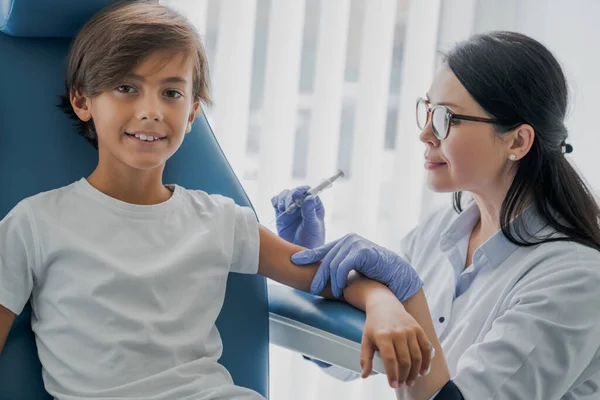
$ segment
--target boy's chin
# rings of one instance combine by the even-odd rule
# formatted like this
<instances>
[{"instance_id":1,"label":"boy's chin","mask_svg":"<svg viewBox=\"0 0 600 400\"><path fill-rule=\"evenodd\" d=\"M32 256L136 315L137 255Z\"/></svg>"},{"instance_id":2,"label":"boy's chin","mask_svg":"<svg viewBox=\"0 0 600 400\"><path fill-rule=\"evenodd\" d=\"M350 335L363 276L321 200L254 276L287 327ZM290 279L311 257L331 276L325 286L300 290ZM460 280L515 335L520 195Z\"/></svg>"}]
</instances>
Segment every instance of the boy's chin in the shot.
<instances>
[{"instance_id":1,"label":"boy's chin","mask_svg":"<svg viewBox=\"0 0 600 400\"><path fill-rule=\"evenodd\" d=\"M136 157L135 159L130 159L125 162L131 169L136 170L143 171L147 171L154 170L160 168L164 168L165 164L167 160L163 158L156 157L152 158L146 156L144 160Z\"/></svg>"}]
</instances>

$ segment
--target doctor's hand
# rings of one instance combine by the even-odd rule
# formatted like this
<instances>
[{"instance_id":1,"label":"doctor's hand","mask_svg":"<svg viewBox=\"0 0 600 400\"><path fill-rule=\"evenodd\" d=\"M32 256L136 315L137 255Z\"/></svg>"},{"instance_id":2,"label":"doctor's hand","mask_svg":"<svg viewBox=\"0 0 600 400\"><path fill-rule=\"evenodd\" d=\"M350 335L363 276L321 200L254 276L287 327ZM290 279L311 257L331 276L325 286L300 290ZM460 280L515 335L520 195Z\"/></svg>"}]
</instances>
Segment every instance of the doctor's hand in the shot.
<instances>
[{"instance_id":1,"label":"doctor's hand","mask_svg":"<svg viewBox=\"0 0 600 400\"><path fill-rule=\"evenodd\" d=\"M428 374L433 353L433 349L424 331L414 318L407 312L399 301L390 293L391 300L385 299L375 303L370 303L366 309L366 320L363 332L360 361L362 370L362 378L368 377L372 370L372 362L375 350L378 350L383 362L390 387L397 388L405 383L410 387L419 376Z\"/></svg>"},{"instance_id":2,"label":"doctor's hand","mask_svg":"<svg viewBox=\"0 0 600 400\"><path fill-rule=\"evenodd\" d=\"M331 280L331 289L334 296L339 298L347 283L348 274L354 270L373 280L377 281L387 286L401 302L408 300L422 287L423 283L411 265L394 252L373 243L355 234L350 234L338 240L317 248L301 251L292 256L291 261L297 265L306 265L321 261L320 266L313 279L310 290L312 294L320 294L326 286L328 281Z\"/></svg>"},{"instance_id":3,"label":"doctor's hand","mask_svg":"<svg viewBox=\"0 0 600 400\"><path fill-rule=\"evenodd\" d=\"M276 222L277 233L280 237L289 242L311 249L322 245L325 241L324 208L322 203L318 196L310 196L305 199L301 207L295 209L289 213L281 215L284 211L298 199L301 199L304 194L309 190L310 186L300 186L294 189L282 191L279 195L275 196L271 199L272 204L275 210L276 217L280 216Z\"/></svg>"}]
</instances>

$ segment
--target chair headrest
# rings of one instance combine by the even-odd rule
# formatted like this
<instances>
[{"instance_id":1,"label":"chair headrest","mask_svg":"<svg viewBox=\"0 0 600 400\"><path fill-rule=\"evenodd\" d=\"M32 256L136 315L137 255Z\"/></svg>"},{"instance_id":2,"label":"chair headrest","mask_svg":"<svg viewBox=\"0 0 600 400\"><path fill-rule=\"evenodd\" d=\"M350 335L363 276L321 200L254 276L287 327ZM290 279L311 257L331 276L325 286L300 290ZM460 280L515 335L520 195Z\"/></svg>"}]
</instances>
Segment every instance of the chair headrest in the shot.
<instances>
[{"instance_id":1,"label":"chair headrest","mask_svg":"<svg viewBox=\"0 0 600 400\"><path fill-rule=\"evenodd\" d=\"M109 4L115 2L114 0L0 0L0 32L8 35L26 37L73 37L88 19Z\"/></svg>"}]
</instances>

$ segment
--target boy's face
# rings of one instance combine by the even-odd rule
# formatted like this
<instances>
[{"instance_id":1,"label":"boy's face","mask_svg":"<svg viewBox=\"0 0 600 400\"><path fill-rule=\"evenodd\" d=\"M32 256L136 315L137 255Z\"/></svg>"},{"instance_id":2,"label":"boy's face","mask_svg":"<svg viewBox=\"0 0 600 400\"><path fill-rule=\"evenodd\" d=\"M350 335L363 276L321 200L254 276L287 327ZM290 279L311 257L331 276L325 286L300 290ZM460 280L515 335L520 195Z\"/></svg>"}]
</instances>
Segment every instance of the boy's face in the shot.
<instances>
[{"instance_id":1,"label":"boy's face","mask_svg":"<svg viewBox=\"0 0 600 400\"><path fill-rule=\"evenodd\" d=\"M97 133L100 162L119 163L137 170L146 170L162 167L181 145L185 135L191 130L191 126L199 107L199 103L194 101L192 88L193 80L193 59L182 54L170 54L161 52L151 54L132 70L130 74L114 86L93 97L73 95L71 100L75 111L82 120L87 121L92 117Z\"/></svg>"}]
</instances>

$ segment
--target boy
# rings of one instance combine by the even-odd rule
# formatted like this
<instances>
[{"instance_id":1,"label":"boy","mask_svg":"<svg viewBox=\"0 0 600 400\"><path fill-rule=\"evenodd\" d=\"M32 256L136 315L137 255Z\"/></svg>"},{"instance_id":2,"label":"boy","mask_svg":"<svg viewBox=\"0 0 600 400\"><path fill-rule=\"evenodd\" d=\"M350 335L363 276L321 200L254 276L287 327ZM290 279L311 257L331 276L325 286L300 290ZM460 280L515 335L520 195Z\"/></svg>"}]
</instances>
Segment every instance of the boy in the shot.
<instances>
[{"instance_id":1,"label":"boy","mask_svg":"<svg viewBox=\"0 0 600 400\"><path fill-rule=\"evenodd\" d=\"M236 206L231 199L161 183L165 162L177 151L200 109L200 102L209 103L207 63L201 43L188 21L175 12L157 4L140 2L111 6L90 20L75 39L69 56L63 109L78 121L81 132L98 150L98 165L91 175L70 185L22 200L0 223L0 352L14 319L30 298L33 309L32 322L47 391L57 399L262 399L256 392L234 385L228 371L217 362L223 347L215 323L223 302L228 272L259 273L288 285L307 291L317 266L298 267L290 262L290 256L300 249L259 226L250 208ZM385 287L364 280L346 289L356 306L365 308L368 297L386 298L391 308L399 303ZM395 359L392 338L381 353Z\"/></svg>"}]
</instances>

